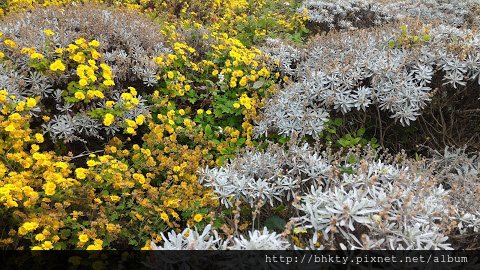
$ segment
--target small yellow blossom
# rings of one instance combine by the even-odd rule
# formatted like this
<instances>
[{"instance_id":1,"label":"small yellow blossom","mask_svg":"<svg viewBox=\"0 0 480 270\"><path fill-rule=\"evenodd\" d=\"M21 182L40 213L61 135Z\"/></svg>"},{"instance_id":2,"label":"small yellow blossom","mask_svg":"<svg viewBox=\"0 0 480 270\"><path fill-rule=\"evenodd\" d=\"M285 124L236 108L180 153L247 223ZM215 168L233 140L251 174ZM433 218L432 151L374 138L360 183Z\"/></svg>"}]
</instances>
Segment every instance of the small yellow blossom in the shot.
<instances>
[{"instance_id":1,"label":"small yellow blossom","mask_svg":"<svg viewBox=\"0 0 480 270\"><path fill-rule=\"evenodd\" d=\"M79 100L84 100L85 98L85 94L82 92L79 91L75 92L74 96Z\"/></svg>"},{"instance_id":2,"label":"small yellow blossom","mask_svg":"<svg viewBox=\"0 0 480 270\"><path fill-rule=\"evenodd\" d=\"M36 141L39 143L43 143L44 141L44 136L42 134L38 133L36 133L35 136Z\"/></svg>"},{"instance_id":3,"label":"small yellow blossom","mask_svg":"<svg viewBox=\"0 0 480 270\"><path fill-rule=\"evenodd\" d=\"M112 114L108 113L104 116L104 119L103 124L106 126L110 126L114 121L114 116Z\"/></svg>"},{"instance_id":4,"label":"small yellow blossom","mask_svg":"<svg viewBox=\"0 0 480 270\"><path fill-rule=\"evenodd\" d=\"M44 29L46 30L43 30L43 33L48 36L53 36L55 34L52 30L48 29Z\"/></svg>"},{"instance_id":5,"label":"small yellow blossom","mask_svg":"<svg viewBox=\"0 0 480 270\"><path fill-rule=\"evenodd\" d=\"M88 43L88 44L93 47L98 47L100 45L99 41L95 40L93 40Z\"/></svg>"},{"instance_id":6,"label":"small yellow blossom","mask_svg":"<svg viewBox=\"0 0 480 270\"><path fill-rule=\"evenodd\" d=\"M85 234L80 234L78 238L80 242L85 243L89 240L89 237Z\"/></svg>"},{"instance_id":7,"label":"small yellow blossom","mask_svg":"<svg viewBox=\"0 0 480 270\"><path fill-rule=\"evenodd\" d=\"M62 62L61 60L55 60L54 62L50 64L50 70L55 71L65 71L66 67L65 66Z\"/></svg>"},{"instance_id":8,"label":"small yellow blossom","mask_svg":"<svg viewBox=\"0 0 480 270\"><path fill-rule=\"evenodd\" d=\"M203 220L203 216L200 214L196 214L194 217L194 221L197 222L201 222Z\"/></svg>"}]
</instances>

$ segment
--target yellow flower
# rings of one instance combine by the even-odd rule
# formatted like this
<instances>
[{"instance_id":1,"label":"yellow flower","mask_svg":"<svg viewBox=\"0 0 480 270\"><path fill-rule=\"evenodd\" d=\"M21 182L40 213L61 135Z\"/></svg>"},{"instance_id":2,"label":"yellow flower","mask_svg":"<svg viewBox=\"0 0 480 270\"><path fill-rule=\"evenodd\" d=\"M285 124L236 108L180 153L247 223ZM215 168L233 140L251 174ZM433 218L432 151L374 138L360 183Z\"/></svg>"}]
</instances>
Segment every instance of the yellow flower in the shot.
<instances>
[{"instance_id":1,"label":"yellow flower","mask_svg":"<svg viewBox=\"0 0 480 270\"><path fill-rule=\"evenodd\" d=\"M202 109L198 109L197 112L197 114L201 115L202 113L203 115L204 110Z\"/></svg>"},{"instance_id":2,"label":"yellow flower","mask_svg":"<svg viewBox=\"0 0 480 270\"><path fill-rule=\"evenodd\" d=\"M51 196L55 194L56 184L52 182L49 182L44 185L45 194L48 196Z\"/></svg>"},{"instance_id":3,"label":"yellow flower","mask_svg":"<svg viewBox=\"0 0 480 270\"><path fill-rule=\"evenodd\" d=\"M79 100L84 100L85 98L85 96L83 92L77 91L79 92L75 92L74 96Z\"/></svg>"},{"instance_id":4,"label":"yellow flower","mask_svg":"<svg viewBox=\"0 0 480 270\"><path fill-rule=\"evenodd\" d=\"M34 52L36 53L32 53L30 56L31 59L43 59L44 57L42 54L38 53Z\"/></svg>"},{"instance_id":5,"label":"yellow flower","mask_svg":"<svg viewBox=\"0 0 480 270\"><path fill-rule=\"evenodd\" d=\"M33 250L44 250L39 246L34 246L30 249Z\"/></svg>"},{"instance_id":6,"label":"yellow flower","mask_svg":"<svg viewBox=\"0 0 480 270\"><path fill-rule=\"evenodd\" d=\"M50 241L46 241L42 244L42 248L45 250L49 250L53 248L52 242Z\"/></svg>"},{"instance_id":7,"label":"yellow flower","mask_svg":"<svg viewBox=\"0 0 480 270\"><path fill-rule=\"evenodd\" d=\"M38 227L38 223L34 222L25 222L22 227L28 232L31 231L35 230Z\"/></svg>"},{"instance_id":8,"label":"yellow flower","mask_svg":"<svg viewBox=\"0 0 480 270\"><path fill-rule=\"evenodd\" d=\"M110 126L114 121L114 116L112 114L108 113L104 116L104 120L103 122L105 126Z\"/></svg>"},{"instance_id":9,"label":"yellow flower","mask_svg":"<svg viewBox=\"0 0 480 270\"><path fill-rule=\"evenodd\" d=\"M50 70L55 71L65 71L65 67L66 68L64 64L63 64L61 60L55 60L54 62L50 64Z\"/></svg>"},{"instance_id":10,"label":"yellow flower","mask_svg":"<svg viewBox=\"0 0 480 270\"><path fill-rule=\"evenodd\" d=\"M208 115L212 114L212 111L211 110L207 110L206 113Z\"/></svg>"},{"instance_id":11,"label":"yellow flower","mask_svg":"<svg viewBox=\"0 0 480 270\"><path fill-rule=\"evenodd\" d=\"M15 108L15 110L20 111L24 111L25 103L26 102L19 102Z\"/></svg>"},{"instance_id":12,"label":"yellow flower","mask_svg":"<svg viewBox=\"0 0 480 270\"><path fill-rule=\"evenodd\" d=\"M84 43L85 42L87 41L83 38L78 38L80 39L75 40L75 44L80 45Z\"/></svg>"},{"instance_id":13,"label":"yellow flower","mask_svg":"<svg viewBox=\"0 0 480 270\"><path fill-rule=\"evenodd\" d=\"M240 104L239 103L235 103L234 102L233 107L238 109L239 107L240 109Z\"/></svg>"},{"instance_id":14,"label":"yellow flower","mask_svg":"<svg viewBox=\"0 0 480 270\"><path fill-rule=\"evenodd\" d=\"M95 245L90 245L85 249L88 250L102 250L100 249L102 248Z\"/></svg>"},{"instance_id":15,"label":"yellow flower","mask_svg":"<svg viewBox=\"0 0 480 270\"><path fill-rule=\"evenodd\" d=\"M13 40L7 39L5 41L4 39L4 44L12 48L15 48L17 46L15 42Z\"/></svg>"},{"instance_id":16,"label":"yellow flower","mask_svg":"<svg viewBox=\"0 0 480 270\"><path fill-rule=\"evenodd\" d=\"M134 134L135 133L135 129L131 128L133 127L128 127L126 130L127 133L130 134Z\"/></svg>"},{"instance_id":17,"label":"yellow flower","mask_svg":"<svg viewBox=\"0 0 480 270\"><path fill-rule=\"evenodd\" d=\"M169 218L167 214L163 212L162 212L160 216L163 221L168 222L169 220Z\"/></svg>"},{"instance_id":18,"label":"yellow flower","mask_svg":"<svg viewBox=\"0 0 480 270\"><path fill-rule=\"evenodd\" d=\"M93 47L98 47L100 45L99 41L95 40L93 40L88 43L88 44Z\"/></svg>"},{"instance_id":19,"label":"yellow flower","mask_svg":"<svg viewBox=\"0 0 480 270\"><path fill-rule=\"evenodd\" d=\"M82 78L82 79L79 80L80 87L81 85L82 87L88 85L88 81L87 80Z\"/></svg>"},{"instance_id":20,"label":"yellow flower","mask_svg":"<svg viewBox=\"0 0 480 270\"><path fill-rule=\"evenodd\" d=\"M79 52L73 56L72 59L76 62L80 63L84 63L85 61L85 57L83 53L84 52Z\"/></svg>"},{"instance_id":21,"label":"yellow flower","mask_svg":"<svg viewBox=\"0 0 480 270\"><path fill-rule=\"evenodd\" d=\"M246 76L244 78L243 76L239 83L241 87L242 86L245 86L247 84L248 80Z\"/></svg>"},{"instance_id":22,"label":"yellow flower","mask_svg":"<svg viewBox=\"0 0 480 270\"><path fill-rule=\"evenodd\" d=\"M108 107L109 109L112 108L115 103L114 101L106 101L105 105L107 109Z\"/></svg>"},{"instance_id":23,"label":"yellow flower","mask_svg":"<svg viewBox=\"0 0 480 270\"><path fill-rule=\"evenodd\" d=\"M21 235L26 235L28 232L24 227L20 227L18 230L18 234ZM17 204L16 206L18 206Z\"/></svg>"},{"instance_id":24,"label":"yellow flower","mask_svg":"<svg viewBox=\"0 0 480 270\"><path fill-rule=\"evenodd\" d=\"M92 160L88 160L87 162L87 166L90 167L92 167L96 165L96 161Z\"/></svg>"},{"instance_id":25,"label":"yellow flower","mask_svg":"<svg viewBox=\"0 0 480 270\"><path fill-rule=\"evenodd\" d=\"M203 216L200 214L196 214L194 217L194 221L197 222L201 222L203 220Z\"/></svg>"},{"instance_id":26,"label":"yellow flower","mask_svg":"<svg viewBox=\"0 0 480 270\"><path fill-rule=\"evenodd\" d=\"M68 47L68 49L67 50L71 53L73 54L79 47L73 44L69 44Z\"/></svg>"},{"instance_id":27,"label":"yellow flower","mask_svg":"<svg viewBox=\"0 0 480 270\"><path fill-rule=\"evenodd\" d=\"M77 168L75 171L76 177L81 180L85 179L86 177L86 172L89 171L83 168Z\"/></svg>"},{"instance_id":28,"label":"yellow flower","mask_svg":"<svg viewBox=\"0 0 480 270\"><path fill-rule=\"evenodd\" d=\"M92 50L91 52L92 58L96 60L100 58L101 54L100 56L100 53L95 50Z\"/></svg>"},{"instance_id":29,"label":"yellow flower","mask_svg":"<svg viewBox=\"0 0 480 270\"><path fill-rule=\"evenodd\" d=\"M242 94L242 95L239 100L239 103L244 106L248 109L251 109L252 105L251 103L253 102L251 100L246 94Z\"/></svg>"},{"instance_id":30,"label":"yellow flower","mask_svg":"<svg viewBox=\"0 0 480 270\"><path fill-rule=\"evenodd\" d=\"M215 70L212 71L212 75L214 76L218 75L219 71L215 69Z\"/></svg>"},{"instance_id":31,"label":"yellow flower","mask_svg":"<svg viewBox=\"0 0 480 270\"><path fill-rule=\"evenodd\" d=\"M167 72L167 76L169 79L173 79L174 77L174 73L172 71L168 71L170 72Z\"/></svg>"},{"instance_id":32,"label":"yellow flower","mask_svg":"<svg viewBox=\"0 0 480 270\"><path fill-rule=\"evenodd\" d=\"M44 136L42 134L38 133L36 133L35 136L36 141L39 143L43 143L44 141Z\"/></svg>"},{"instance_id":33,"label":"yellow flower","mask_svg":"<svg viewBox=\"0 0 480 270\"><path fill-rule=\"evenodd\" d=\"M183 88L187 91L189 91L191 89L190 85L187 85Z\"/></svg>"},{"instance_id":34,"label":"yellow flower","mask_svg":"<svg viewBox=\"0 0 480 270\"><path fill-rule=\"evenodd\" d=\"M85 234L80 234L78 238L80 242L85 243L89 240L89 237Z\"/></svg>"},{"instance_id":35,"label":"yellow flower","mask_svg":"<svg viewBox=\"0 0 480 270\"><path fill-rule=\"evenodd\" d=\"M31 149L35 152L39 151L39 147L40 148L37 144L32 144L31 147Z\"/></svg>"},{"instance_id":36,"label":"yellow flower","mask_svg":"<svg viewBox=\"0 0 480 270\"><path fill-rule=\"evenodd\" d=\"M95 239L94 241L94 245L101 247L103 245L103 241L100 239Z\"/></svg>"},{"instance_id":37,"label":"yellow flower","mask_svg":"<svg viewBox=\"0 0 480 270\"><path fill-rule=\"evenodd\" d=\"M136 94L137 96L137 92L135 88L133 87L128 87L128 89L129 89L131 94L135 96Z\"/></svg>"},{"instance_id":38,"label":"yellow flower","mask_svg":"<svg viewBox=\"0 0 480 270\"><path fill-rule=\"evenodd\" d=\"M143 125L145 118L145 116L143 115L138 115L135 120L136 124L139 125Z\"/></svg>"},{"instance_id":39,"label":"yellow flower","mask_svg":"<svg viewBox=\"0 0 480 270\"><path fill-rule=\"evenodd\" d=\"M115 85L114 81L110 79L105 80L103 83L105 86L111 86Z\"/></svg>"},{"instance_id":40,"label":"yellow flower","mask_svg":"<svg viewBox=\"0 0 480 270\"><path fill-rule=\"evenodd\" d=\"M39 235L38 233L35 237L35 238L37 241L41 241L45 240L45 235L40 233Z\"/></svg>"},{"instance_id":41,"label":"yellow flower","mask_svg":"<svg viewBox=\"0 0 480 270\"><path fill-rule=\"evenodd\" d=\"M35 99L33 98L27 98L26 105L27 103L27 106L31 108L36 106L37 103Z\"/></svg>"},{"instance_id":42,"label":"yellow flower","mask_svg":"<svg viewBox=\"0 0 480 270\"><path fill-rule=\"evenodd\" d=\"M14 125L13 124L9 124L4 130L8 132L12 132L13 131L16 129Z\"/></svg>"},{"instance_id":43,"label":"yellow flower","mask_svg":"<svg viewBox=\"0 0 480 270\"><path fill-rule=\"evenodd\" d=\"M44 34L46 34L48 36L53 36L55 34L52 30L48 29L44 29L46 30L43 30Z\"/></svg>"}]
</instances>

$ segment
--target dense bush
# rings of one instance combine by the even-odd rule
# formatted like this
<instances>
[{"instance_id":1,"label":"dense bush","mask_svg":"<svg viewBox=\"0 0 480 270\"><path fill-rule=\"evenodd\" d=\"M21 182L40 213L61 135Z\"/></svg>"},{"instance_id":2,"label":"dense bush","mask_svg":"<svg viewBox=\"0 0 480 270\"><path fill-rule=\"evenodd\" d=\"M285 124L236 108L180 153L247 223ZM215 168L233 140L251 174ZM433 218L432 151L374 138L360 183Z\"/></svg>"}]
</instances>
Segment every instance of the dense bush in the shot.
<instances>
[{"instance_id":1,"label":"dense bush","mask_svg":"<svg viewBox=\"0 0 480 270\"><path fill-rule=\"evenodd\" d=\"M454 115L459 111L478 108L478 103L474 97L478 97L480 61L478 44L479 36L476 30L457 28L443 24L437 25L428 25L418 23L407 26L397 24L349 32L338 33L334 32L312 38L305 49L288 47L280 41L268 43L266 51L280 62L285 73L294 75L297 81L288 85L273 98L265 109L261 120L256 127L256 132L260 135L274 132L291 136L294 132L318 138L323 132L330 115L348 115L365 126L374 126L388 118L392 118L402 126L409 126L419 118L426 119L440 129L445 129L448 123L436 124L433 120L448 115ZM382 140L384 136L381 123L379 134ZM472 126L469 134L474 134L476 129ZM458 104L456 98L463 97L463 101ZM452 117L449 125L456 125ZM443 113L440 117L431 111ZM400 127L393 131L403 132Z\"/></svg>"},{"instance_id":2,"label":"dense bush","mask_svg":"<svg viewBox=\"0 0 480 270\"><path fill-rule=\"evenodd\" d=\"M61 10L56 8L39 9L20 15L8 17L1 27L4 56L2 81L0 87L20 99L29 96L38 96L42 111L33 121L41 122L41 118L50 119L43 124L44 132L49 134L53 142L60 140L64 142L81 141L86 145L88 140L98 139L106 141L118 132L133 133L129 122L145 118L149 113L149 108L144 97L157 81L157 74L160 68L152 59L159 54L172 51L164 45L164 39L160 32L160 27L139 14L109 9L104 10L86 6L81 9L71 7ZM89 143L88 149L94 150L105 146ZM138 92L132 87L139 87Z\"/></svg>"},{"instance_id":3,"label":"dense bush","mask_svg":"<svg viewBox=\"0 0 480 270\"><path fill-rule=\"evenodd\" d=\"M343 248L372 249L451 249L448 236L478 232L478 212L474 205L478 199L478 174L476 162L471 160L460 169L456 170L458 165L467 158L462 152L452 153L448 151L432 160L412 160L401 154L394 156L384 154L374 151L353 150L347 153L335 153L328 150L322 152L320 146L313 148L307 145L299 146L290 143L288 150L278 145L274 145L264 152L249 152L237 158L224 167L205 170L203 179L206 185L213 187L223 206L227 208L244 203L259 213L253 216L252 223L271 225L271 213L280 208L285 209L278 213L276 219L291 223L294 228L289 237L291 243L301 247L335 249ZM465 196L466 189L468 201L463 201L457 196Z\"/></svg>"},{"instance_id":4,"label":"dense bush","mask_svg":"<svg viewBox=\"0 0 480 270\"><path fill-rule=\"evenodd\" d=\"M311 26L315 31L326 31L336 29L346 29L351 30L376 26L389 22L404 21L408 19L419 19L425 23L434 22L442 22L455 27L462 26L466 24L478 25L477 15L479 2L475 0L460 1L456 0L430 0L408 1L398 1L344 0L307 0L302 3L298 10L299 13L308 15Z\"/></svg>"},{"instance_id":5,"label":"dense bush","mask_svg":"<svg viewBox=\"0 0 480 270\"><path fill-rule=\"evenodd\" d=\"M6 102L3 113L5 118L23 116L24 126L12 125L5 119L7 149L13 144L19 145L2 162L3 174L12 177L2 179L5 229L12 233L1 242L8 247L32 247L39 249L141 247L152 237L156 243L161 239L156 233L165 229L214 221L213 209L217 204L208 190L197 182L199 168L220 164L237 153L239 147L252 144L252 122L265 94L275 90L274 83L280 75L272 73L270 64L258 49L244 46L241 41L211 27L187 20L154 22L137 11L91 5L37 8L28 12L8 15L2 23L2 86ZM59 160L64 171L42 179L41 168L31 166L40 156L29 157L30 147L11 140L13 130L25 137L25 142L29 144L33 132L41 141L32 150L46 156L45 166L50 166ZM27 189L34 196L27 203L17 192ZM31 176L20 182L13 181L20 172ZM54 214L57 221L53 226L47 218Z\"/></svg>"}]
</instances>

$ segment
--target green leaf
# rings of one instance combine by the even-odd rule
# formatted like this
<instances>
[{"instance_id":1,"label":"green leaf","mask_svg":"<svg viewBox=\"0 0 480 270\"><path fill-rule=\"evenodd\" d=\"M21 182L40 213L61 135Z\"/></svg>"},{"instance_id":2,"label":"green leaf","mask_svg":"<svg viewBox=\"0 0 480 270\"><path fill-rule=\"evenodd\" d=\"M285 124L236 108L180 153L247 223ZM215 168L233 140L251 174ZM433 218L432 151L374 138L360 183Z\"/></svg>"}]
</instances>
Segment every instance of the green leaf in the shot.
<instances>
[{"instance_id":1,"label":"green leaf","mask_svg":"<svg viewBox=\"0 0 480 270\"><path fill-rule=\"evenodd\" d=\"M216 217L213 222L213 227L217 229L221 227L224 223L225 225L225 220L222 218Z\"/></svg>"},{"instance_id":2,"label":"green leaf","mask_svg":"<svg viewBox=\"0 0 480 270\"><path fill-rule=\"evenodd\" d=\"M286 209L285 205L282 204L280 205L279 206L272 209L273 211L278 213L282 212Z\"/></svg>"},{"instance_id":3,"label":"green leaf","mask_svg":"<svg viewBox=\"0 0 480 270\"><path fill-rule=\"evenodd\" d=\"M353 155L349 155L348 159L347 157L347 161L349 164L353 164L356 163L356 157Z\"/></svg>"},{"instance_id":4,"label":"green leaf","mask_svg":"<svg viewBox=\"0 0 480 270\"><path fill-rule=\"evenodd\" d=\"M340 169L341 173L345 173L351 175L354 173L353 168L351 167L341 167Z\"/></svg>"},{"instance_id":5,"label":"green leaf","mask_svg":"<svg viewBox=\"0 0 480 270\"><path fill-rule=\"evenodd\" d=\"M226 158L225 156L221 156L217 159L219 160L219 165L222 166L225 164Z\"/></svg>"},{"instance_id":6,"label":"green leaf","mask_svg":"<svg viewBox=\"0 0 480 270\"><path fill-rule=\"evenodd\" d=\"M393 40L391 40L390 42L389 40L388 47L391 49L395 48L396 44L397 43Z\"/></svg>"},{"instance_id":7,"label":"green leaf","mask_svg":"<svg viewBox=\"0 0 480 270\"><path fill-rule=\"evenodd\" d=\"M246 138L240 138L236 143L237 146L240 146L244 144L246 140Z\"/></svg>"},{"instance_id":8,"label":"green leaf","mask_svg":"<svg viewBox=\"0 0 480 270\"><path fill-rule=\"evenodd\" d=\"M365 128L361 128L357 130L357 137L362 137L363 136L365 132Z\"/></svg>"},{"instance_id":9,"label":"green leaf","mask_svg":"<svg viewBox=\"0 0 480 270\"><path fill-rule=\"evenodd\" d=\"M335 126L339 127L340 126L341 126L343 121L342 120L341 118L335 118L334 122L333 122Z\"/></svg>"},{"instance_id":10,"label":"green leaf","mask_svg":"<svg viewBox=\"0 0 480 270\"><path fill-rule=\"evenodd\" d=\"M71 230L67 229L62 230L60 232L61 238L65 239L69 237L71 234Z\"/></svg>"},{"instance_id":11,"label":"green leaf","mask_svg":"<svg viewBox=\"0 0 480 270\"><path fill-rule=\"evenodd\" d=\"M291 139L289 137L280 137L278 141L282 144L288 143L287 142Z\"/></svg>"},{"instance_id":12,"label":"green leaf","mask_svg":"<svg viewBox=\"0 0 480 270\"><path fill-rule=\"evenodd\" d=\"M349 141L345 140L347 139L342 138L338 140L338 143L343 147L345 147L349 145Z\"/></svg>"},{"instance_id":13,"label":"green leaf","mask_svg":"<svg viewBox=\"0 0 480 270\"><path fill-rule=\"evenodd\" d=\"M131 238L130 237L129 244L132 245L136 246L138 243L135 239Z\"/></svg>"},{"instance_id":14,"label":"green leaf","mask_svg":"<svg viewBox=\"0 0 480 270\"><path fill-rule=\"evenodd\" d=\"M214 133L213 132L211 127L208 123L205 127L205 133L206 135L210 135Z\"/></svg>"},{"instance_id":15,"label":"green leaf","mask_svg":"<svg viewBox=\"0 0 480 270\"><path fill-rule=\"evenodd\" d=\"M278 216L277 217L276 215L271 217L266 220L264 225L270 230L283 230L286 224L286 221Z\"/></svg>"}]
</instances>

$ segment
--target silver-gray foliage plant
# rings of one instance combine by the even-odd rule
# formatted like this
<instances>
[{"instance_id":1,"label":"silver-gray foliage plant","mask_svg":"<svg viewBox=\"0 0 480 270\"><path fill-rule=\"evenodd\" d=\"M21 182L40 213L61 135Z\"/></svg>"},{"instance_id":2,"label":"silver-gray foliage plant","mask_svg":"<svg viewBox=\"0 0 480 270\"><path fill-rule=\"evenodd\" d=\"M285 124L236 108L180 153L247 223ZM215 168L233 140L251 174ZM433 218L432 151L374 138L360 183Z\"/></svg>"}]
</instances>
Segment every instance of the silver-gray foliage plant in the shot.
<instances>
[{"instance_id":1,"label":"silver-gray foliage plant","mask_svg":"<svg viewBox=\"0 0 480 270\"><path fill-rule=\"evenodd\" d=\"M479 232L479 211L459 202L457 196L462 196L464 189L478 185L478 170L474 176L461 183L462 172L453 170L446 172L439 171L439 159L448 162L448 152L433 160L414 161L404 157L380 156L373 152L358 153L352 152L346 155L355 157L355 163L341 155L306 145L301 146L291 145L286 149L275 145L262 152L249 151L219 168L207 168L203 171L201 180L203 184L212 188L224 207L230 208L236 200L246 203L252 207L263 201L268 203L269 207L275 207L279 205L293 205L298 211L298 216L290 216L296 231L306 230L311 233L310 248L316 248L314 243L322 243L322 248L331 247L336 243L340 244L337 248L358 249L452 249L449 238L457 229L460 234ZM456 190L444 188L456 182L464 188ZM349 171L342 171L345 167L349 167ZM469 191L474 197L476 191ZM478 165L471 165L476 169Z\"/></svg>"},{"instance_id":2,"label":"silver-gray foliage plant","mask_svg":"<svg viewBox=\"0 0 480 270\"><path fill-rule=\"evenodd\" d=\"M283 135L290 136L295 133L317 137L322 131L332 111L345 114L354 111L365 111L372 106L388 112L392 118L404 126L408 126L419 117L435 93L432 88L439 85L433 79L439 77L444 85L458 89L470 82L480 83L480 33L475 30L442 24L432 26L422 25L408 25L406 30L417 35L417 43L406 47L402 43L401 25L395 24L385 26L340 33L330 33L313 38L301 53L295 53L296 69L295 73L296 81L286 86L270 99L264 109L263 116L255 128L256 135L264 135L273 132ZM279 50L274 53L276 47L284 47L277 41L266 51L281 62L292 63L292 54ZM284 73L292 73L290 65ZM440 84L440 95L443 88Z\"/></svg>"}]
</instances>

